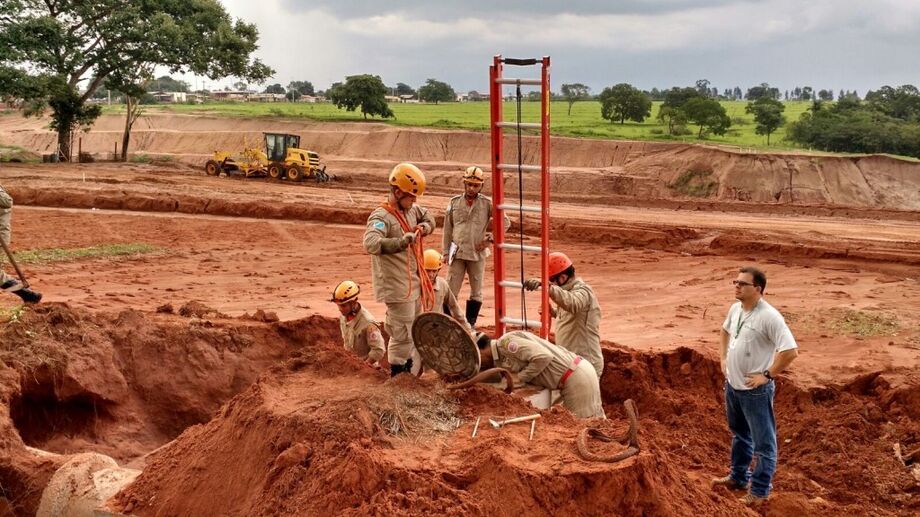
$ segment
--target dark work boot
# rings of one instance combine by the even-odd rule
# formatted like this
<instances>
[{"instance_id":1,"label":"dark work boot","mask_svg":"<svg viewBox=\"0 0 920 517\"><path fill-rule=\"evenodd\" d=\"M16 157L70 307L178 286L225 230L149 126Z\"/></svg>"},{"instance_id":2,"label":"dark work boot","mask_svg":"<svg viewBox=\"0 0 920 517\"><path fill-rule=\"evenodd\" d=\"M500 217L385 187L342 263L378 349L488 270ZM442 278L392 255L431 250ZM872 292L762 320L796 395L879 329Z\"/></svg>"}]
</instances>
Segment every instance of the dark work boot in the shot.
<instances>
[{"instance_id":1,"label":"dark work boot","mask_svg":"<svg viewBox=\"0 0 920 517\"><path fill-rule=\"evenodd\" d=\"M409 358L404 365L390 365L391 374L391 378L402 373L411 373L411 369L413 364L413 359Z\"/></svg>"},{"instance_id":2,"label":"dark work boot","mask_svg":"<svg viewBox=\"0 0 920 517\"><path fill-rule=\"evenodd\" d=\"M41 293L28 288L22 287L22 284L16 280L9 280L0 285L0 290L10 292L17 295L26 303L38 303L42 297Z\"/></svg>"},{"instance_id":3,"label":"dark work boot","mask_svg":"<svg viewBox=\"0 0 920 517\"><path fill-rule=\"evenodd\" d=\"M42 298L42 294L41 293L28 288L23 288L19 290L13 292L22 299L25 303L32 304L36 304L40 302Z\"/></svg>"},{"instance_id":4,"label":"dark work boot","mask_svg":"<svg viewBox=\"0 0 920 517\"><path fill-rule=\"evenodd\" d=\"M469 323L471 327L475 328L476 321L477 321L482 304L481 301L469 299L466 303L466 318Z\"/></svg>"}]
</instances>

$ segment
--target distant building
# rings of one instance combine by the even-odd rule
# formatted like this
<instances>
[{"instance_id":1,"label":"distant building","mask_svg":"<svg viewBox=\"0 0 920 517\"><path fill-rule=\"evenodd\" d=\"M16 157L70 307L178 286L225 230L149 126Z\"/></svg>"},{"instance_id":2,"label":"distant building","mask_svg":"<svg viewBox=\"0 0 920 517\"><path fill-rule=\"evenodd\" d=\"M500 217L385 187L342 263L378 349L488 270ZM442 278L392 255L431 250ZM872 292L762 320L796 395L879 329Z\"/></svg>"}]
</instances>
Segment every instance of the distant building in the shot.
<instances>
[{"instance_id":1,"label":"distant building","mask_svg":"<svg viewBox=\"0 0 920 517\"><path fill-rule=\"evenodd\" d=\"M248 101L253 102L287 102L286 94L270 93L253 93L248 96Z\"/></svg>"},{"instance_id":2,"label":"distant building","mask_svg":"<svg viewBox=\"0 0 920 517\"><path fill-rule=\"evenodd\" d=\"M185 103L188 99L188 94L185 92L171 92L159 91L157 92L151 92L151 96L159 103Z\"/></svg>"},{"instance_id":3,"label":"distant building","mask_svg":"<svg viewBox=\"0 0 920 517\"><path fill-rule=\"evenodd\" d=\"M241 101L245 102L249 100L249 97L255 92L247 91L241 91L227 90L221 91L220 90L211 92L211 99L225 101Z\"/></svg>"}]
</instances>

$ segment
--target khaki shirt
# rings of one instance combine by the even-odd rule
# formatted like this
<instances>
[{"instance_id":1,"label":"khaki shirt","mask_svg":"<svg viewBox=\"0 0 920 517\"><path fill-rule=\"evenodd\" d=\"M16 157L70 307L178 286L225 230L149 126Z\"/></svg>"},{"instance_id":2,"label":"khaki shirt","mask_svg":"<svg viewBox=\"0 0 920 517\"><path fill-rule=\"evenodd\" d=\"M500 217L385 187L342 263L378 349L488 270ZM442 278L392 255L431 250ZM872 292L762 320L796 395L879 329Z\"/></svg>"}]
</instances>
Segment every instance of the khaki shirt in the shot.
<instances>
[{"instance_id":1,"label":"khaki shirt","mask_svg":"<svg viewBox=\"0 0 920 517\"><path fill-rule=\"evenodd\" d=\"M458 250L454 258L463 260L476 261L485 259L484 250L477 249L484 239L486 232L490 230L492 214L492 201L489 197L479 194L471 206L467 204L465 196L461 194L450 199L445 214L442 247L445 254L449 253L451 242L456 243ZM505 215L505 229L510 228L510 219Z\"/></svg>"},{"instance_id":2,"label":"khaki shirt","mask_svg":"<svg viewBox=\"0 0 920 517\"><path fill-rule=\"evenodd\" d=\"M464 312L461 309L456 297L450 289L448 282L443 277L436 277L436 281L434 285L434 303L432 311L445 315L444 309L445 301L448 307L449 315L470 331L469 324L466 320Z\"/></svg>"},{"instance_id":3,"label":"khaki shirt","mask_svg":"<svg viewBox=\"0 0 920 517\"><path fill-rule=\"evenodd\" d=\"M521 382L534 384L549 389L559 389L559 384L562 377L572 366L577 355L527 331L511 331L493 342L493 357L497 366L507 369L512 372L518 373L518 377Z\"/></svg>"},{"instance_id":4,"label":"khaki shirt","mask_svg":"<svg viewBox=\"0 0 920 517\"><path fill-rule=\"evenodd\" d=\"M361 359L368 359L372 362L377 362L383 357L385 350L385 344L378 323L370 312L362 306L350 322L344 315L340 316L340 328L344 343L344 348L354 353Z\"/></svg>"},{"instance_id":5,"label":"khaki shirt","mask_svg":"<svg viewBox=\"0 0 920 517\"><path fill-rule=\"evenodd\" d=\"M604 360L601 350L599 329L601 313L597 298L591 287L579 278L573 278L561 287L554 284L550 286L549 296L557 306L555 313L557 320L555 328L555 339L557 344L581 356L592 364L599 378L602 374L604 366Z\"/></svg>"},{"instance_id":6,"label":"khaki shirt","mask_svg":"<svg viewBox=\"0 0 920 517\"><path fill-rule=\"evenodd\" d=\"M11 220L13 200L5 190L0 185L0 239L2 239L4 243L9 244L11 236Z\"/></svg>"},{"instance_id":7,"label":"khaki shirt","mask_svg":"<svg viewBox=\"0 0 920 517\"><path fill-rule=\"evenodd\" d=\"M363 242L366 250L371 256L372 276L375 299L380 302L389 303L411 302L419 299L421 294L420 286L419 269L415 256L408 248L402 246L402 238L406 232L395 217L384 208L380 207L372 212L368 219ZM424 235L430 235L434 230L436 225L435 220L428 210L415 204L404 214L411 232L417 225L425 225Z\"/></svg>"}]
</instances>

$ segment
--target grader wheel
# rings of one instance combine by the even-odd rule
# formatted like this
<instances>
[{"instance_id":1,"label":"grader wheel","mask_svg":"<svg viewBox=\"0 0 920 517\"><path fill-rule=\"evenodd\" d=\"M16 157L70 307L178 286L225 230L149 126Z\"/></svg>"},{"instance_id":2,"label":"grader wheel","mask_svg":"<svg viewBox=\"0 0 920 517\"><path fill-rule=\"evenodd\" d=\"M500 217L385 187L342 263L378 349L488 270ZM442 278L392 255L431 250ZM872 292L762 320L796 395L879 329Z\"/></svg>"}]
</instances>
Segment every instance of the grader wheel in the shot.
<instances>
[{"instance_id":1,"label":"grader wheel","mask_svg":"<svg viewBox=\"0 0 920 517\"><path fill-rule=\"evenodd\" d=\"M271 164L268 169L268 174L270 178L277 179L281 179L283 176L283 170L281 165L277 164Z\"/></svg>"},{"instance_id":2,"label":"grader wheel","mask_svg":"<svg viewBox=\"0 0 920 517\"><path fill-rule=\"evenodd\" d=\"M221 166L217 161L213 160L207 160L205 167L205 171L207 175L212 176L218 176L221 171Z\"/></svg>"},{"instance_id":3,"label":"grader wheel","mask_svg":"<svg viewBox=\"0 0 920 517\"><path fill-rule=\"evenodd\" d=\"M287 169L287 178L291 181L300 182L304 177L304 173L303 169L300 165L294 164Z\"/></svg>"}]
</instances>

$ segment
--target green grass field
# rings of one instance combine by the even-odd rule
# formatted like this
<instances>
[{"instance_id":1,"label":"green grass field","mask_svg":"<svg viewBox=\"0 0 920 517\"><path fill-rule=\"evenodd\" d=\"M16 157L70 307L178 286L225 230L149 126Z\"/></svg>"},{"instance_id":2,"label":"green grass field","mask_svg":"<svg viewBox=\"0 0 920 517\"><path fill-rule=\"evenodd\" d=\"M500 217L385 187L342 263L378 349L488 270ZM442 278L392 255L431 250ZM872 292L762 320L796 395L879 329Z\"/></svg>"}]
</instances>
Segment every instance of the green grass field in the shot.
<instances>
[{"instance_id":1,"label":"green grass field","mask_svg":"<svg viewBox=\"0 0 920 517\"><path fill-rule=\"evenodd\" d=\"M602 119L600 102L594 101L577 102L573 105L571 115L567 114L567 102L558 101L551 104L552 134L577 137L700 142L696 137L696 126L687 127L695 134L678 137L667 136L665 126L657 122L656 116L661 103L654 102L651 117L642 123L612 123ZM214 103L199 105L169 105L144 107L149 112L163 111L181 113L197 113L217 116L305 118L318 121L361 121L364 117L358 112L348 112L328 103L311 104L301 103ZM422 104L390 104L397 118L384 121L394 125L477 130L487 131L489 122L489 102L470 102L466 103ZM734 124L724 136L712 135L701 141L754 148L767 148L765 136L755 135L753 117L745 113L746 101L723 101L724 105ZM796 120L810 107L811 102L786 102L785 115L788 121ZM539 102L523 102L521 108L523 121L539 122ZM785 128L779 128L771 137L770 149L784 149L797 148L794 144L784 140ZM504 105L504 117L510 120L516 117L517 103L507 101ZM119 112L120 108L112 107L106 111Z\"/></svg>"}]
</instances>

